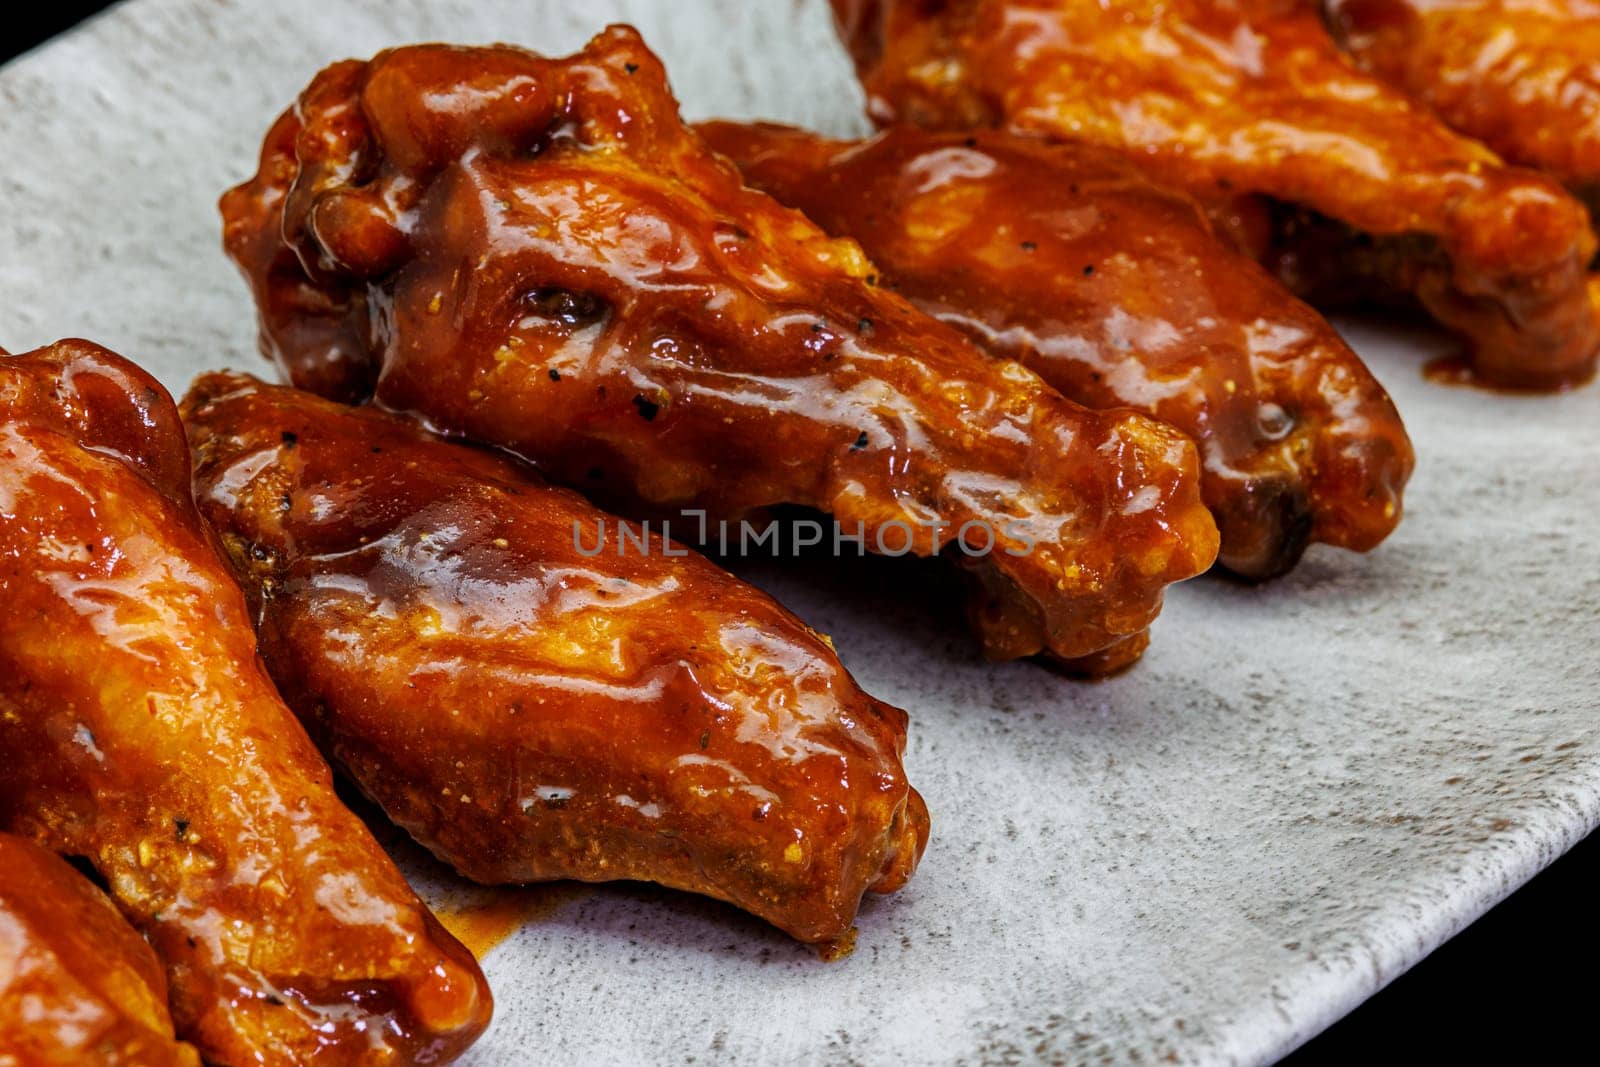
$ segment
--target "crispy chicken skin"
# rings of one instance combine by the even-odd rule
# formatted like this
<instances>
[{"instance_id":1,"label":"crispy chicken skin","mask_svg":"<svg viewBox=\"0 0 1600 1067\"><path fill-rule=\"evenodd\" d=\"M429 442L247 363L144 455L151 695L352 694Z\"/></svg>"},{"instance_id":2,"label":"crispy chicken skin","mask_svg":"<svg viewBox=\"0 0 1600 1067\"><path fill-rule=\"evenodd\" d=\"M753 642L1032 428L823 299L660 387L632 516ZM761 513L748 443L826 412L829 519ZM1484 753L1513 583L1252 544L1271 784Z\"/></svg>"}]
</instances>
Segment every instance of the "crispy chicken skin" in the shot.
<instances>
[{"instance_id":1,"label":"crispy chicken skin","mask_svg":"<svg viewBox=\"0 0 1600 1067\"><path fill-rule=\"evenodd\" d=\"M21 837L0 833L0 1064L33 1067L201 1067L195 1048L175 1040L162 967L148 944L126 923L113 904L85 877L56 855Z\"/></svg>"},{"instance_id":2,"label":"crispy chicken skin","mask_svg":"<svg viewBox=\"0 0 1600 1067\"><path fill-rule=\"evenodd\" d=\"M472 957L434 921L364 826L335 796L327 767L262 670L244 599L192 506L187 448L175 405L153 379L123 359L85 341L66 341L29 355L0 359L0 664L0 825L60 853L86 857L106 880L125 917L148 938L164 964L178 1031L215 1065L445 1062L468 1046L488 1022L491 998Z\"/></svg>"},{"instance_id":3,"label":"crispy chicken skin","mask_svg":"<svg viewBox=\"0 0 1600 1067\"><path fill-rule=\"evenodd\" d=\"M1574 190L1600 215L1600 3L1595 0L1323 0L1326 16L1338 39L1364 67L1428 105L1451 127L1482 141L1508 161L1550 172Z\"/></svg>"},{"instance_id":4,"label":"crispy chicken skin","mask_svg":"<svg viewBox=\"0 0 1600 1067\"><path fill-rule=\"evenodd\" d=\"M330 365L322 345L303 353L282 320L270 295L285 283L282 234L310 283L339 295L363 285L366 323L341 335L367 334L378 402L447 432L513 450L599 500L632 511L704 508L713 519L736 519L775 504L799 504L831 513L848 536L861 532L869 549L952 557L975 579L970 616L992 658L1049 653L1082 670L1110 670L1136 657L1167 585L1203 571L1215 557L1217 532L1199 497L1195 449L1172 429L1129 411L1093 413L1067 401L1020 365L990 360L959 334L875 285L876 273L853 242L831 240L809 221L743 185L736 170L682 124L659 62L631 28L612 27L576 56L553 61L516 48L407 47L325 70L268 139L259 175L223 198L227 245L262 299L270 349L295 383L322 388Z\"/></svg>"},{"instance_id":5,"label":"crispy chicken skin","mask_svg":"<svg viewBox=\"0 0 1600 1067\"><path fill-rule=\"evenodd\" d=\"M1505 165L1485 146L1453 133L1420 105L1356 68L1340 53L1309 0L833 0L841 28L859 65L875 121L952 129L997 125L1028 134L1100 144L1128 151L1157 178L1188 189L1228 222L1253 219L1250 247L1300 293L1328 305L1379 295L1407 294L1467 342L1473 369L1486 384L1525 389L1557 389L1589 378L1600 346L1600 314L1585 273L1596 246L1584 207L1547 175Z\"/></svg>"},{"instance_id":6,"label":"crispy chicken skin","mask_svg":"<svg viewBox=\"0 0 1600 1067\"><path fill-rule=\"evenodd\" d=\"M622 543L614 521L571 491L552 487L509 460L429 436L405 420L232 374L199 379L182 405L196 459L196 499L258 606L262 650L269 669L320 743L394 819L440 858L477 882L643 879L728 900L806 941L838 940L848 933L864 890L889 893L906 883L927 840L927 810L902 770L906 715L863 694L823 639L765 595L696 555L661 541Z\"/></svg>"},{"instance_id":7,"label":"crispy chicken skin","mask_svg":"<svg viewBox=\"0 0 1600 1067\"><path fill-rule=\"evenodd\" d=\"M793 127L720 122L698 128L709 145L736 160L749 183L804 212L833 235L854 237L883 272L885 283L924 310L961 329L995 356L1020 360L1071 399L1098 408L1127 405L1174 425L1198 442L1204 465L1203 491L1221 532L1220 562L1240 575L1261 580L1291 568L1311 540L1363 551L1377 545L1396 525L1414 456L1398 415L1382 387L1318 314L1286 292L1261 267L1217 241L1193 200L1150 184L1123 156L1107 149L985 132L970 135L894 127L865 142L832 141Z\"/></svg>"}]
</instances>

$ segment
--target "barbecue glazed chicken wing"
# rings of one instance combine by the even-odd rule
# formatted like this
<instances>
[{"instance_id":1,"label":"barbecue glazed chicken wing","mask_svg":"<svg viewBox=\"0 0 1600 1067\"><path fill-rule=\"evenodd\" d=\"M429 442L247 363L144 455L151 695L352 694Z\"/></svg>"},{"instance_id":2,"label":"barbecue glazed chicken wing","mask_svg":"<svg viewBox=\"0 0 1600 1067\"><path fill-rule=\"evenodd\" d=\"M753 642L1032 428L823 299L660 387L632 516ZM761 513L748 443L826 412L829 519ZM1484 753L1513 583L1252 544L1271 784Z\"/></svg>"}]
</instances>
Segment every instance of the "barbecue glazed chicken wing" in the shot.
<instances>
[{"instance_id":1,"label":"barbecue glazed chicken wing","mask_svg":"<svg viewBox=\"0 0 1600 1067\"><path fill-rule=\"evenodd\" d=\"M996 125L1029 134L1125 149L1153 175L1199 196L1245 245L1312 301L1333 304L1408 294L1466 341L1475 374L1488 384L1527 389L1555 389L1590 377L1600 345L1600 303L1592 298L1586 269L1597 247L1583 206L1546 175L1505 165L1483 145L1457 135L1404 95L1358 70L1338 51L1312 2L1299 0L834 0L841 28L856 58L876 121L955 129Z\"/></svg>"},{"instance_id":2,"label":"barbecue glazed chicken wing","mask_svg":"<svg viewBox=\"0 0 1600 1067\"><path fill-rule=\"evenodd\" d=\"M1193 201L1145 181L1125 158L1108 150L987 132L971 135L894 128L862 143L831 141L799 129L762 124L708 123L699 128L709 145L736 160L749 183L804 212L833 235L854 237L883 273L883 282L932 315L960 328L995 356L1021 361L1070 398L1096 408L1127 405L1170 423L1198 442L1204 465L1204 494L1221 532L1219 563L1257 580L1288 570L1312 540L1364 551L1380 542L1400 519L1401 491L1413 465L1409 440L1385 391L1328 325L1254 263L1217 242Z\"/></svg>"},{"instance_id":3,"label":"barbecue glazed chicken wing","mask_svg":"<svg viewBox=\"0 0 1600 1067\"><path fill-rule=\"evenodd\" d=\"M244 599L204 530L190 496L188 452L176 408L154 380L128 362L87 342L67 341L30 355L0 359L0 747L0 825L60 853L85 857L102 874L123 914L148 938L165 966L177 1031L216 1065L445 1062L465 1048L488 1023L490 996L471 956L439 927L365 828L336 798L327 766L261 669Z\"/></svg>"},{"instance_id":4,"label":"barbecue glazed chicken wing","mask_svg":"<svg viewBox=\"0 0 1600 1067\"><path fill-rule=\"evenodd\" d=\"M220 373L199 379L183 406L196 459L196 499L258 605L262 650L270 671L320 743L388 813L441 859L477 882L645 879L727 900L810 942L847 936L863 891L892 892L908 879L926 842L928 813L901 768L906 715L863 694L823 639L763 594L699 557L660 540L623 546L614 522L575 493L549 486L505 458L429 437L401 419L368 409L352 410L298 391Z\"/></svg>"},{"instance_id":5,"label":"barbecue glazed chicken wing","mask_svg":"<svg viewBox=\"0 0 1600 1067\"><path fill-rule=\"evenodd\" d=\"M255 286L269 349L298 385L361 380L358 361L328 356L327 336L365 337L378 402L445 431L515 451L597 499L635 511L704 508L714 522L784 503L820 508L879 552L943 553L963 564L976 584L971 616L991 657L1049 653L1085 670L1111 669L1136 657L1166 585L1203 571L1216 555L1216 531L1200 500L1194 447L1166 426L1130 412L1091 413L1067 401L1018 364L991 361L963 337L875 285L876 273L853 242L831 240L802 216L751 190L681 122L660 64L630 28L611 28L575 57L552 61L515 48L407 47L324 71L268 139L259 175L224 198L228 248ZM284 329L300 306L315 329ZM291 277L280 234L303 272Z\"/></svg>"},{"instance_id":6,"label":"barbecue glazed chicken wing","mask_svg":"<svg viewBox=\"0 0 1600 1067\"><path fill-rule=\"evenodd\" d=\"M1326 17L1340 43L1367 69L1426 104L1451 127L1481 141L1510 162L1547 171L1569 185L1600 218L1600 3L1595 0L1323 0Z\"/></svg>"},{"instance_id":7,"label":"barbecue glazed chicken wing","mask_svg":"<svg viewBox=\"0 0 1600 1067\"><path fill-rule=\"evenodd\" d=\"M167 1005L166 983L158 960L147 943L124 920L109 900L84 876L60 858L26 839L0 832L0 1064L27 1067L201 1067L195 1049L176 1040Z\"/></svg>"}]
</instances>

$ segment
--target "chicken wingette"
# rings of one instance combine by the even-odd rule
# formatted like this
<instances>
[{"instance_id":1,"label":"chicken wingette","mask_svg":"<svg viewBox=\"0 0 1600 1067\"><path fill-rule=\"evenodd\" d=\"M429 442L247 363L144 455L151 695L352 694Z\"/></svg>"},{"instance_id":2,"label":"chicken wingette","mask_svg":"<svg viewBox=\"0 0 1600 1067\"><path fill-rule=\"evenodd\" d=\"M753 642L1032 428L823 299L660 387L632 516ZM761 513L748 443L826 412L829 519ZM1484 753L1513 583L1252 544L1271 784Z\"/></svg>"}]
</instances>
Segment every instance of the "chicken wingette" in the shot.
<instances>
[{"instance_id":1,"label":"chicken wingette","mask_svg":"<svg viewBox=\"0 0 1600 1067\"><path fill-rule=\"evenodd\" d=\"M900 766L907 716L861 692L825 640L758 590L654 533L632 540L606 513L505 458L431 437L401 418L234 375L213 374L198 380L183 405L196 460L196 498L254 600L267 667L320 744L387 813L437 856L477 882L647 880L724 899L811 943L846 939L864 892L891 893L910 877L927 839L928 812Z\"/></svg>"},{"instance_id":2,"label":"chicken wingette","mask_svg":"<svg viewBox=\"0 0 1600 1067\"><path fill-rule=\"evenodd\" d=\"M1597 244L1584 207L1550 176L1505 164L1490 149L1449 129L1421 104L1359 69L1338 49L1311 0L833 0L839 23L858 65L874 120L951 130L996 126L1029 135L1101 145L1125 152L1158 180L1186 189L1205 204L1228 235L1315 304L1335 306L1357 302L1416 303L1464 340L1475 376L1489 385L1532 390L1560 389L1591 377L1600 348L1600 287L1587 274Z\"/></svg>"},{"instance_id":3,"label":"chicken wingette","mask_svg":"<svg viewBox=\"0 0 1600 1067\"><path fill-rule=\"evenodd\" d=\"M710 145L736 161L750 184L801 210L833 235L855 238L883 273L883 282L923 310L957 327L994 356L1019 360L1071 399L1095 408L1129 406L1178 427L1198 443L1203 464L1203 493L1221 531L1220 563L1241 576L1263 580L1290 569L1312 541L1363 551L1376 546L1397 524L1414 454L1395 408L1380 384L1326 322L1251 261L1215 238L1194 201L1146 181L1125 158L1111 150L983 131L969 135L896 127L863 142L832 141L798 129L763 124L706 123L699 129Z\"/></svg>"},{"instance_id":4,"label":"chicken wingette","mask_svg":"<svg viewBox=\"0 0 1600 1067\"><path fill-rule=\"evenodd\" d=\"M1049 654L1080 670L1111 670L1137 657L1166 586L1207 569L1216 554L1217 531L1201 501L1195 448L1169 427L1131 412L1094 412L1069 402L1021 365L990 360L964 337L885 290L861 252L753 189L681 121L660 63L631 29L616 27L571 58L549 59L515 48L406 47L325 70L268 136L258 175L223 198L227 247L255 288L266 346L295 383L344 398L374 390L377 402L448 433L511 450L610 507L634 513L694 510L731 522L783 503L819 509L876 552L944 555L962 565L975 587L969 613L990 657Z\"/></svg>"},{"instance_id":5,"label":"chicken wingette","mask_svg":"<svg viewBox=\"0 0 1600 1067\"><path fill-rule=\"evenodd\" d=\"M177 1040L167 1005L167 986L161 966L150 947L90 880L64 860L26 839L0 832L0 1063L20 1067L201 1067L196 1049Z\"/></svg>"},{"instance_id":6,"label":"chicken wingette","mask_svg":"<svg viewBox=\"0 0 1600 1067\"><path fill-rule=\"evenodd\" d=\"M87 342L67 341L25 356L0 357L0 746L0 826L62 854L84 857L108 883L110 896L163 960L177 1032L216 1065L445 1062L466 1048L487 1024L492 1000L474 960L433 918L365 827L336 797L328 767L262 670L244 597L202 524L192 501L188 450L177 409L158 383L127 361Z\"/></svg>"}]
</instances>

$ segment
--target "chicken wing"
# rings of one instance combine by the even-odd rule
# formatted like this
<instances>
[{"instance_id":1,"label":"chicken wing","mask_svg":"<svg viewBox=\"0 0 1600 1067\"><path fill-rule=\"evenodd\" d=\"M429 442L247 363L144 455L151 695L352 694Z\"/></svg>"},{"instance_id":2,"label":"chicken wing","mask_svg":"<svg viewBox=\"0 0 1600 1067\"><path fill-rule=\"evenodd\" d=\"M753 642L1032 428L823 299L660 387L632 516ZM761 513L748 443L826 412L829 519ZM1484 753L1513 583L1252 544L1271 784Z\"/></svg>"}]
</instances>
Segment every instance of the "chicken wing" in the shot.
<instances>
[{"instance_id":1,"label":"chicken wing","mask_svg":"<svg viewBox=\"0 0 1600 1067\"><path fill-rule=\"evenodd\" d=\"M1156 177L1191 191L1226 221L1253 220L1250 248L1312 302L1329 304L1406 294L1466 341L1473 367L1483 382L1511 388L1554 389L1590 377L1600 345L1600 309L1585 273L1597 246L1584 208L1549 176L1503 164L1487 147L1455 134L1409 98L1352 67L1306 0L836 0L840 26L857 60L876 120L950 129L997 125L1034 135L1100 144L1128 151Z\"/></svg>"},{"instance_id":2,"label":"chicken wing","mask_svg":"<svg viewBox=\"0 0 1600 1067\"><path fill-rule=\"evenodd\" d=\"M64 854L84 856L103 875L124 915L148 938L165 965L177 1031L216 1064L445 1062L465 1048L487 1024L491 998L473 959L433 919L365 828L335 797L328 769L261 669L244 599L205 533L190 497L188 453L175 405L155 381L128 362L87 342L68 341L26 356L0 358L0 657L0 825Z\"/></svg>"},{"instance_id":3,"label":"chicken wing","mask_svg":"<svg viewBox=\"0 0 1600 1067\"><path fill-rule=\"evenodd\" d=\"M927 812L901 767L906 715L861 693L824 640L762 593L660 537L624 547L612 521L572 491L550 487L507 459L429 437L403 420L233 374L200 378L183 404L196 459L196 499L258 603L262 650L269 669L319 742L392 817L438 857L479 882L643 879L727 900L810 942L846 936L864 891L892 892L908 879L926 842ZM602 527L618 540L603 549Z\"/></svg>"},{"instance_id":4,"label":"chicken wing","mask_svg":"<svg viewBox=\"0 0 1600 1067\"><path fill-rule=\"evenodd\" d=\"M0 1064L35 1067L201 1067L195 1048L176 1040L167 1005L166 983L158 960L146 942L123 919L112 904L90 881L60 858L25 839L0 832Z\"/></svg>"},{"instance_id":5,"label":"chicken wing","mask_svg":"<svg viewBox=\"0 0 1600 1067\"><path fill-rule=\"evenodd\" d=\"M749 183L804 212L833 235L854 237L884 273L884 283L929 313L960 328L995 356L1020 360L1071 399L1098 408L1128 405L1176 426L1197 441L1204 465L1203 491L1221 532L1220 562L1240 575L1265 579L1291 568L1311 540L1368 550L1393 530L1414 456L1388 394L1320 316L1286 292L1256 264L1218 243L1194 202L1145 181L1125 158L1111 150L984 132L971 135L893 128L863 143L831 141L798 129L763 124L707 123L698 129L709 145L736 160Z\"/></svg>"},{"instance_id":6,"label":"chicken wing","mask_svg":"<svg viewBox=\"0 0 1600 1067\"><path fill-rule=\"evenodd\" d=\"M1547 171L1566 183L1600 218L1600 3L1595 0L1323 0L1327 19L1341 43L1368 70L1428 105L1451 127L1481 141L1510 162Z\"/></svg>"},{"instance_id":7,"label":"chicken wing","mask_svg":"<svg viewBox=\"0 0 1600 1067\"><path fill-rule=\"evenodd\" d=\"M1194 447L1168 427L1129 412L1094 413L1073 405L1017 364L991 361L959 334L876 286L875 271L852 242L833 241L800 215L743 186L735 169L683 126L660 64L631 28L612 27L575 57L552 61L515 48L407 47L324 71L269 138L259 175L223 198L228 248L261 295L270 349L295 382L315 387L326 378L326 348L282 327L269 294L283 284L282 234L306 275L294 284L365 289L369 366L381 405L422 416L434 427L512 450L597 499L628 510L695 508L729 521L784 502L820 509L875 551L950 555L976 580L971 616L991 657L1006 658L1047 651L1081 669L1108 670L1136 657L1166 585L1203 571L1216 555L1216 529L1200 500Z\"/></svg>"}]
</instances>

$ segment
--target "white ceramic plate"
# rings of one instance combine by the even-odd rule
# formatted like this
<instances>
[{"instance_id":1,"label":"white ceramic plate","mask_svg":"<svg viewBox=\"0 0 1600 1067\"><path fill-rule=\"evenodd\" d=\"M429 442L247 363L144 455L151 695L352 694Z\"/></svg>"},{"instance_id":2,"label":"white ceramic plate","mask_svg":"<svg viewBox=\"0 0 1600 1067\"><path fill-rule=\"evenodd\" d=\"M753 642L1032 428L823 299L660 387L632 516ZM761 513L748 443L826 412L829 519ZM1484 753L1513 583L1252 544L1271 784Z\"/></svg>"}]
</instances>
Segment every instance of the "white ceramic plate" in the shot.
<instances>
[{"instance_id":1,"label":"white ceramic plate","mask_svg":"<svg viewBox=\"0 0 1600 1067\"><path fill-rule=\"evenodd\" d=\"M1145 660L1128 675L1096 685L1071 684L1031 664L982 665L926 570L887 563L752 567L751 574L834 639L865 688L913 713L908 769L934 812L934 837L920 871L906 891L863 908L856 954L833 965L731 909L642 887L529 891L538 916L485 959L499 1012L470 1063L1019 1061L1257 1063L1280 1055L1336 1019L1544 866L1600 821L1600 386L1556 398L1512 398L1424 384L1419 367L1439 340L1355 327L1351 338L1395 395L1415 438L1420 460L1400 532L1369 558L1314 549L1292 577L1261 590L1205 579L1174 590ZM688 116L776 117L843 133L861 129L859 96L819 0L457 0L135 0L0 70L0 342L17 352L69 334L92 337L146 364L177 392L201 369L230 366L260 371L248 294L220 253L216 195L250 173L267 124L324 62L411 40L509 41L564 54L610 19L635 22L664 57ZM452 893L426 864L412 864L434 900Z\"/></svg>"}]
</instances>

